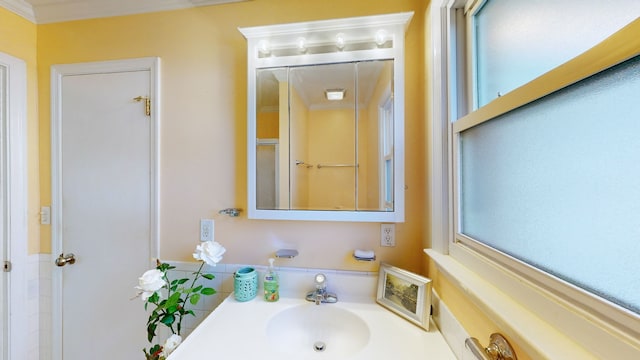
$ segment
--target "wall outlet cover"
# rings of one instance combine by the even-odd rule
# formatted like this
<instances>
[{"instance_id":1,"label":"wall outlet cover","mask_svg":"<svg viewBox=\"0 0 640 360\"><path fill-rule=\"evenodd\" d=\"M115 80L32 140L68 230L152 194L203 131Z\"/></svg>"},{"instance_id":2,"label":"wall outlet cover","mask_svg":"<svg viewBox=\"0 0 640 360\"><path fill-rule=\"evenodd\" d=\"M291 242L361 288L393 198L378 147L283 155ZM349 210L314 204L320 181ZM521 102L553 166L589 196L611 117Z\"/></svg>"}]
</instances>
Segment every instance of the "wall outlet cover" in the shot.
<instances>
[{"instance_id":1,"label":"wall outlet cover","mask_svg":"<svg viewBox=\"0 0 640 360\"><path fill-rule=\"evenodd\" d=\"M386 247L393 247L396 245L395 238L395 224L382 223L380 228L381 244L381 246Z\"/></svg>"},{"instance_id":2,"label":"wall outlet cover","mask_svg":"<svg viewBox=\"0 0 640 360\"><path fill-rule=\"evenodd\" d=\"M200 222L200 240L204 242L205 241L214 241L214 220L212 219L201 219Z\"/></svg>"}]
</instances>

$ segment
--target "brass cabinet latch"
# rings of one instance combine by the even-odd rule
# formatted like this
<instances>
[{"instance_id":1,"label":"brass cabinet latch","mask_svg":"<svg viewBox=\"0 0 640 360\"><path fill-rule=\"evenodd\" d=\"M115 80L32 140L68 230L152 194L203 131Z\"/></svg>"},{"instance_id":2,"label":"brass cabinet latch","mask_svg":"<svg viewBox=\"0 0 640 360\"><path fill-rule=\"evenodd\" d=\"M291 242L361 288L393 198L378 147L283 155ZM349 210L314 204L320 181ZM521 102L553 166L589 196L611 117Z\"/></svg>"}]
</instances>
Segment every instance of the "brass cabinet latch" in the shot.
<instances>
[{"instance_id":1,"label":"brass cabinet latch","mask_svg":"<svg viewBox=\"0 0 640 360\"><path fill-rule=\"evenodd\" d=\"M145 101L145 114L148 116L152 115L151 114L151 101L149 97L143 96L139 96L132 99L137 102Z\"/></svg>"}]
</instances>

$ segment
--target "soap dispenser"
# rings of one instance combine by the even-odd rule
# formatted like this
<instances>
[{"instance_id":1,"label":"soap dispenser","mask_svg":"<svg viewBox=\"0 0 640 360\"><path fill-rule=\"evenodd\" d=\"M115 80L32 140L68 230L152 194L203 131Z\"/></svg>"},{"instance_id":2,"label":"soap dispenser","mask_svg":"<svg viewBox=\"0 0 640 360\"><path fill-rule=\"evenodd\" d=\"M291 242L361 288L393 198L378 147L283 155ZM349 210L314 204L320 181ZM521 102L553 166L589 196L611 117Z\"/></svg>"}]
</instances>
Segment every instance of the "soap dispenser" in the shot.
<instances>
[{"instance_id":1,"label":"soap dispenser","mask_svg":"<svg viewBox=\"0 0 640 360\"><path fill-rule=\"evenodd\" d=\"M269 267L264 277L263 285L264 289L264 299L269 302L273 302L278 301L279 297L279 279L273 265L274 261L274 258L269 258Z\"/></svg>"}]
</instances>

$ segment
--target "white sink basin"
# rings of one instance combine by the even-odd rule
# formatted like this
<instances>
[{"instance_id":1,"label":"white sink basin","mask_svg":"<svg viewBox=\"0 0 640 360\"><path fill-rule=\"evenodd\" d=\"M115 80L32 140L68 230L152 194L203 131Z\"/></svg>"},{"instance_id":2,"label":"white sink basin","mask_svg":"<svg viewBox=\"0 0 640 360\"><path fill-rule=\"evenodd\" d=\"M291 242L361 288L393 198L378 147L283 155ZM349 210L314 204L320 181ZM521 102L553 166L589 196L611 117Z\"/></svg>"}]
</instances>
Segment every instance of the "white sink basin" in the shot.
<instances>
[{"instance_id":1,"label":"white sink basin","mask_svg":"<svg viewBox=\"0 0 640 360\"><path fill-rule=\"evenodd\" d=\"M325 304L317 305L310 303L287 308L277 313L267 321L266 329L268 341L272 349L285 354L293 354L307 358L311 357L336 358L344 358L359 352L369 343L370 335L370 329L364 320L357 315L350 311L331 304Z\"/></svg>"},{"instance_id":2,"label":"white sink basin","mask_svg":"<svg viewBox=\"0 0 640 360\"><path fill-rule=\"evenodd\" d=\"M266 302L261 296L246 302L239 302L231 295L194 330L170 356L168 360L188 360L214 358L219 359L302 360L367 360L412 359L455 360L453 353L442 336L434 326L425 331L377 304L374 299L363 299L358 302L341 301L337 303L316 305L305 300L303 295L295 298L283 297L276 303ZM315 342L324 342L324 351L314 351Z\"/></svg>"}]
</instances>

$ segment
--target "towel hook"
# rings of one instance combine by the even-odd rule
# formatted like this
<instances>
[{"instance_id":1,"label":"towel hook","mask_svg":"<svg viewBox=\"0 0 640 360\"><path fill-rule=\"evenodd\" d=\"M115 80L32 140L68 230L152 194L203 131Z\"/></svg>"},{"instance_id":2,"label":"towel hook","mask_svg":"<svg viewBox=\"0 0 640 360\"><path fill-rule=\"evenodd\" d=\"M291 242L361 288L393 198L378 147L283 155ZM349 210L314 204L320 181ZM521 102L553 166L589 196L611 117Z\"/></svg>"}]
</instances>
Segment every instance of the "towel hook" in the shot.
<instances>
[{"instance_id":1,"label":"towel hook","mask_svg":"<svg viewBox=\"0 0 640 360\"><path fill-rule=\"evenodd\" d=\"M222 210L221 211L220 209L219 214L225 214L231 217L238 217L240 212L243 210L239 208L227 208Z\"/></svg>"}]
</instances>

